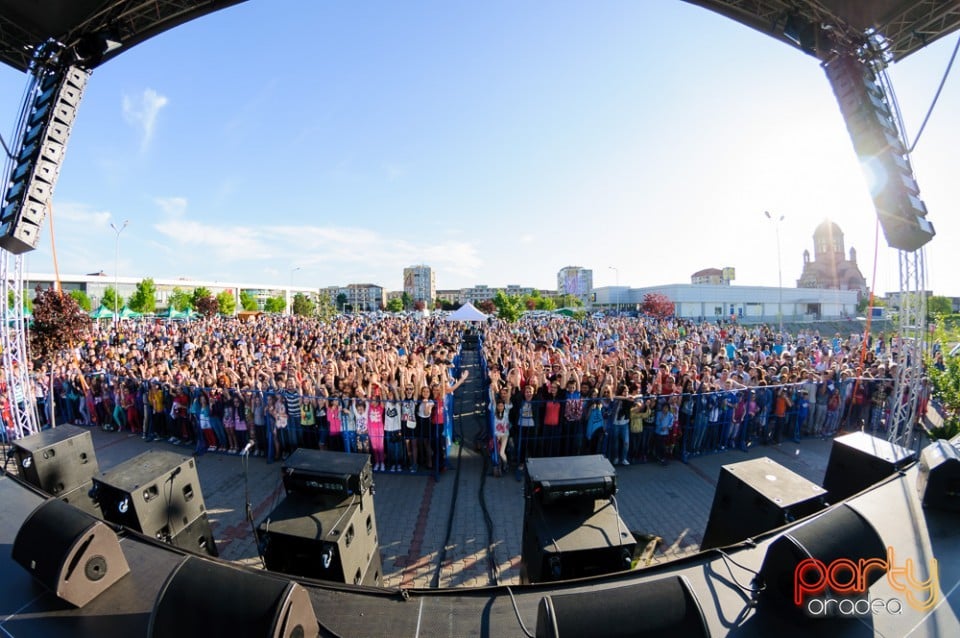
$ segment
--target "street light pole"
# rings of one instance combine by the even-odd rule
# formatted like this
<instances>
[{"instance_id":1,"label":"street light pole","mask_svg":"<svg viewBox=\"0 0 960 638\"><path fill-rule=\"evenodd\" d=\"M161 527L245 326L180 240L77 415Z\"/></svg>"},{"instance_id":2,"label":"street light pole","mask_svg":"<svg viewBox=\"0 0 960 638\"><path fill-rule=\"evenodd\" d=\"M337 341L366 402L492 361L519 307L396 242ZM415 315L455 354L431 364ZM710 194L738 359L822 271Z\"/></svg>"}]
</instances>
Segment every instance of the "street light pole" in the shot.
<instances>
[{"instance_id":1,"label":"street light pole","mask_svg":"<svg viewBox=\"0 0 960 638\"><path fill-rule=\"evenodd\" d=\"M292 302L293 304L293 274L302 268L298 266L291 269L290 274L290 283L288 293L288 313L291 314L293 313Z\"/></svg>"},{"instance_id":2,"label":"street light pole","mask_svg":"<svg viewBox=\"0 0 960 638\"><path fill-rule=\"evenodd\" d=\"M775 223L778 269L778 309L779 331L782 338L783 330L782 297L783 288L782 283L782 274L781 259L780 238L779 231L780 225L784 219L783 214L776 219L767 211L763 212L767 218Z\"/></svg>"},{"instance_id":3,"label":"street light pole","mask_svg":"<svg viewBox=\"0 0 960 638\"><path fill-rule=\"evenodd\" d=\"M111 228L115 231L115 275L114 298L114 324L116 325L119 319L118 314L118 309L119 291L118 293L119 268L118 264L119 260L119 241L121 232L127 227L129 220L124 220L122 224L119 228L112 222L110 224Z\"/></svg>"},{"instance_id":4,"label":"street light pole","mask_svg":"<svg viewBox=\"0 0 960 638\"><path fill-rule=\"evenodd\" d=\"M619 277L619 269L610 265L609 269L615 270L615 279L617 291L616 292L616 315L619 316L620 310L620 300Z\"/></svg>"}]
</instances>

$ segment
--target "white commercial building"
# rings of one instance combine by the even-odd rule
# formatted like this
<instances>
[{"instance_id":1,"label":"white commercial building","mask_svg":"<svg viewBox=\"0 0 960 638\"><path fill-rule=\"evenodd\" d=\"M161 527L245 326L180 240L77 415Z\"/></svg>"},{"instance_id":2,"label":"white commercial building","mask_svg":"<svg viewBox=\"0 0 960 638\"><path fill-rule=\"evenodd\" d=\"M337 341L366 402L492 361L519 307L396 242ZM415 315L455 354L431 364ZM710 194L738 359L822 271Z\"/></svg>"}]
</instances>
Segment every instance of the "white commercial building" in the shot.
<instances>
[{"instance_id":1,"label":"white commercial building","mask_svg":"<svg viewBox=\"0 0 960 638\"><path fill-rule=\"evenodd\" d=\"M800 321L852 317L856 315L858 292L854 290L842 290L811 288L787 288L748 286L672 284L642 288L616 287L595 288L595 306L613 309L618 305L623 310L638 310L646 294L655 293L663 295L675 304L675 315L685 318L711 320L735 316L739 322L770 323L777 321L781 313L784 321Z\"/></svg>"}]
</instances>

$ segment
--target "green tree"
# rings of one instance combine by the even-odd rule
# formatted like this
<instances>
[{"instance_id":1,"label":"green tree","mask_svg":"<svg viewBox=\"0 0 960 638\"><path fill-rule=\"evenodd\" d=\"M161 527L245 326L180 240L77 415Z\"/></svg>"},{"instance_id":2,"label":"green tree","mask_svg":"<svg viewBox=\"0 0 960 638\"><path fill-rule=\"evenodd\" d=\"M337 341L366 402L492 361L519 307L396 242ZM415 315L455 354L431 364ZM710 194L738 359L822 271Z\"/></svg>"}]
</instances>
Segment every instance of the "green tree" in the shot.
<instances>
[{"instance_id":1,"label":"green tree","mask_svg":"<svg viewBox=\"0 0 960 638\"><path fill-rule=\"evenodd\" d=\"M52 289L38 290L33 313L33 324L29 333L31 354L36 360L46 360L64 348L69 348L83 337L89 329L91 319L86 313L82 312L75 299L70 295Z\"/></svg>"},{"instance_id":2,"label":"green tree","mask_svg":"<svg viewBox=\"0 0 960 638\"><path fill-rule=\"evenodd\" d=\"M402 294L401 299L403 310L411 310L413 307L413 300L411 296L405 290Z\"/></svg>"},{"instance_id":3,"label":"green tree","mask_svg":"<svg viewBox=\"0 0 960 638\"><path fill-rule=\"evenodd\" d=\"M264 305L264 309L266 312L277 313L283 313L286 308L286 302L283 296L277 296L275 297L271 297L266 300Z\"/></svg>"},{"instance_id":4,"label":"green tree","mask_svg":"<svg viewBox=\"0 0 960 638\"><path fill-rule=\"evenodd\" d=\"M193 307L190 294L176 286L171 292L168 299L170 307L181 312L185 311Z\"/></svg>"},{"instance_id":5,"label":"green tree","mask_svg":"<svg viewBox=\"0 0 960 638\"><path fill-rule=\"evenodd\" d=\"M960 355L951 356L945 355L941 364L937 364L928 358L926 367L931 384L932 397L939 402L943 409L944 417L942 426L928 428L928 432L932 438L940 438L949 439L960 433ZM937 320L933 341L940 344L941 352L946 352L952 340L942 317Z\"/></svg>"},{"instance_id":6,"label":"green tree","mask_svg":"<svg viewBox=\"0 0 960 638\"><path fill-rule=\"evenodd\" d=\"M554 299L549 297L540 297L536 299L536 310L550 311L555 310L557 306Z\"/></svg>"},{"instance_id":7,"label":"green tree","mask_svg":"<svg viewBox=\"0 0 960 638\"><path fill-rule=\"evenodd\" d=\"M943 315L947 315L952 313L952 303L950 298L942 296L930 296L927 301L927 311L928 317L935 317Z\"/></svg>"},{"instance_id":8,"label":"green tree","mask_svg":"<svg viewBox=\"0 0 960 638\"><path fill-rule=\"evenodd\" d=\"M314 302L304 294L299 292L294 295L292 302L292 313L299 316L312 316L315 312L316 307Z\"/></svg>"},{"instance_id":9,"label":"green tree","mask_svg":"<svg viewBox=\"0 0 960 638\"><path fill-rule=\"evenodd\" d=\"M112 311L121 309L124 304L123 298L118 295L115 288L109 285L104 291L101 301L101 305Z\"/></svg>"},{"instance_id":10,"label":"green tree","mask_svg":"<svg viewBox=\"0 0 960 638\"><path fill-rule=\"evenodd\" d=\"M404 308L402 299L398 297L394 297L394 298L388 301L386 307L387 311L392 312L401 312Z\"/></svg>"},{"instance_id":11,"label":"green tree","mask_svg":"<svg viewBox=\"0 0 960 638\"><path fill-rule=\"evenodd\" d=\"M336 314L336 310L329 295L321 293L316 302L316 316L322 321L329 322Z\"/></svg>"},{"instance_id":12,"label":"green tree","mask_svg":"<svg viewBox=\"0 0 960 638\"><path fill-rule=\"evenodd\" d=\"M156 287L153 278L145 278L137 284L135 293L130 297L129 304L130 308L138 313L150 314L154 313L156 309Z\"/></svg>"},{"instance_id":13,"label":"green tree","mask_svg":"<svg viewBox=\"0 0 960 638\"><path fill-rule=\"evenodd\" d=\"M575 308L583 307L583 301L578 297L572 294L567 293L558 298L557 303L558 307Z\"/></svg>"},{"instance_id":14,"label":"green tree","mask_svg":"<svg viewBox=\"0 0 960 638\"><path fill-rule=\"evenodd\" d=\"M83 290L73 290L68 294L74 298L80 308L86 312L92 311L92 303L88 295Z\"/></svg>"},{"instance_id":15,"label":"green tree","mask_svg":"<svg viewBox=\"0 0 960 638\"><path fill-rule=\"evenodd\" d=\"M857 305L857 312L860 314L865 314L870 305L870 299L871 295L868 294L861 297ZM873 307L878 308L885 307L886 303L883 299L875 297L873 299Z\"/></svg>"},{"instance_id":16,"label":"green tree","mask_svg":"<svg viewBox=\"0 0 960 638\"><path fill-rule=\"evenodd\" d=\"M33 302L29 297L25 289L23 296L23 301L24 309L28 312L32 312L33 306ZM14 291L8 289L8 308L13 308L14 304Z\"/></svg>"},{"instance_id":17,"label":"green tree","mask_svg":"<svg viewBox=\"0 0 960 638\"><path fill-rule=\"evenodd\" d=\"M241 290L240 295L240 302L241 306L244 311L255 311L259 309L256 299L246 290Z\"/></svg>"},{"instance_id":18,"label":"green tree","mask_svg":"<svg viewBox=\"0 0 960 638\"><path fill-rule=\"evenodd\" d=\"M231 290L223 290L215 297L218 305L218 312L221 314L231 316L235 314L236 308L236 300Z\"/></svg>"},{"instance_id":19,"label":"green tree","mask_svg":"<svg viewBox=\"0 0 960 638\"><path fill-rule=\"evenodd\" d=\"M336 301L338 310L342 312L345 310L347 304L348 298L345 293L339 293L336 297Z\"/></svg>"},{"instance_id":20,"label":"green tree","mask_svg":"<svg viewBox=\"0 0 960 638\"><path fill-rule=\"evenodd\" d=\"M492 301L497 310L498 317L509 323L512 323L518 320L524 309L524 305L522 299L516 296L508 296L502 290L498 290L494 296Z\"/></svg>"}]
</instances>

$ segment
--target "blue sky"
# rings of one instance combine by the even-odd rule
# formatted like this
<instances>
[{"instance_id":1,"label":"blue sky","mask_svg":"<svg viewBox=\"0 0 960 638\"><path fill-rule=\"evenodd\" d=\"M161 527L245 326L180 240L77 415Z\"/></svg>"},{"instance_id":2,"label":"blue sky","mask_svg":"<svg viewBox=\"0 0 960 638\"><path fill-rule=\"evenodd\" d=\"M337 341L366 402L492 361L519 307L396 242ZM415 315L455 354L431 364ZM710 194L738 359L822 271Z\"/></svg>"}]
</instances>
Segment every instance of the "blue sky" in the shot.
<instances>
[{"instance_id":1,"label":"blue sky","mask_svg":"<svg viewBox=\"0 0 960 638\"><path fill-rule=\"evenodd\" d=\"M776 230L762 212L784 215L780 235L784 285L795 285L815 226L827 216L840 225L869 283L874 259L875 213L830 86L815 59L709 11L681 2L324 2L252 0L162 33L95 70L79 111L53 204L60 273L114 272L114 223L131 222L120 237L120 275L174 277L320 286L368 281L399 290L403 266L425 262L436 269L438 288L516 284L553 288L561 266L592 267L595 286L683 283L700 268L734 266L739 284L777 286ZM960 295L957 282L960 185L954 156L959 145L960 71L955 69L912 159L937 237L927 247L928 286L939 294ZM910 135L916 133L956 42L956 33L914 54L890 70ZM0 69L0 131L9 139L27 77L5 66ZM880 234L876 290L897 288L897 256ZM27 258L29 271L52 272L50 237L45 227L40 248Z\"/></svg>"}]
</instances>

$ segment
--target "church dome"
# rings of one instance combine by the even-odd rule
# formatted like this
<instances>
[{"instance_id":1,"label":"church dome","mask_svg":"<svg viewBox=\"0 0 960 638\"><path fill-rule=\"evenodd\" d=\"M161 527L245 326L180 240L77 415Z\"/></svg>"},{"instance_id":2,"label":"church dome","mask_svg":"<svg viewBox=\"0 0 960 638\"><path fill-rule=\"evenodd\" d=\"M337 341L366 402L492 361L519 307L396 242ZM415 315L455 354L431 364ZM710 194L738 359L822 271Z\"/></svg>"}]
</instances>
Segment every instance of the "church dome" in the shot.
<instances>
[{"instance_id":1,"label":"church dome","mask_svg":"<svg viewBox=\"0 0 960 638\"><path fill-rule=\"evenodd\" d=\"M816 227L814 234L814 238L825 236L830 237L842 237L843 233L838 225L827 218Z\"/></svg>"}]
</instances>

